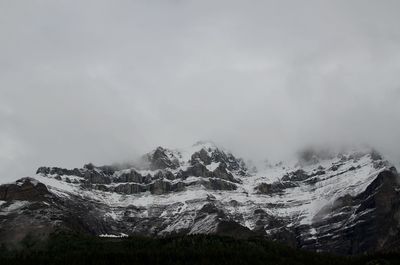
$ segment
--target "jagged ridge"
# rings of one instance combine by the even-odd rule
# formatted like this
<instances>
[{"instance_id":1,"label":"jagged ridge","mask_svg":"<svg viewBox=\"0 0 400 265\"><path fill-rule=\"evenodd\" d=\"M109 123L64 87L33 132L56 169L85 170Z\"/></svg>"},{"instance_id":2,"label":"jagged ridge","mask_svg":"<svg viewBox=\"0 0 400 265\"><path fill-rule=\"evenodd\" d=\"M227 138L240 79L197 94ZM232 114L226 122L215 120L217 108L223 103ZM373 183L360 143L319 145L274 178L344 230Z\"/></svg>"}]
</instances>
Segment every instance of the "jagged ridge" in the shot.
<instances>
[{"instance_id":1,"label":"jagged ridge","mask_svg":"<svg viewBox=\"0 0 400 265\"><path fill-rule=\"evenodd\" d=\"M44 227L49 231L58 228L78 230L97 235L140 235L161 236L173 234L221 234L243 237L261 235L268 239L281 241L293 246L319 251L326 251L348 254L379 250L396 246L399 233L399 194L398 173L374 150L349 150L342 153L305 151L294 162L278 163L254 174L248 170L243 160L210 143L199 143L186 150L169 150L161 147L143 156L140 162L133 165L97 167L89 164L80 169L39 168L33 179L22 180L24 192L18 183L0 186L0 234L11 239L20 225L24 225L24 216L31 215L30 225Z\"/></svg>"}]
</instances>

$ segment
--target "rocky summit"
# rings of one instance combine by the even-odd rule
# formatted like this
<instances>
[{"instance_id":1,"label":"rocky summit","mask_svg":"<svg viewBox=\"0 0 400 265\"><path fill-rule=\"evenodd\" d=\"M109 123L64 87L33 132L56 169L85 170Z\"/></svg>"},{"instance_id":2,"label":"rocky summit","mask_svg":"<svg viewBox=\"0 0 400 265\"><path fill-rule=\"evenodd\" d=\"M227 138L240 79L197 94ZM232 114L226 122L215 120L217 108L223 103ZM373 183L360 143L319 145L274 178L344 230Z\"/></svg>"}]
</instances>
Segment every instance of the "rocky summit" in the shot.
<instances>
[{"instance_id":1,"label":"rocky summit","mask_svg":"<svg viewBox=\"0 0 400 265\"><path fill-rule=\"evenodd\" d=\"M312 149L304 151L294 158L254 170L249 168L243 160L211 143L200 142L185 150L172 150L160 147L145 155L137 162L130 164L103 166L88 164L82 168L68 169L53 167L41 167L31 176L0 187L0 241L16 243L28 235L43 238L55 231L75 231L103 237L122 237L132 235L159 237L171 235L202 234L213 234L244 238L255 236L280 242L298 248L321 252L344 254L355 254L396 249L400 247L400 191L399 176L395 168L376 151L366 148L350 148L336 152L328 150L318 151Z\"/></svg>"}]
</instances>

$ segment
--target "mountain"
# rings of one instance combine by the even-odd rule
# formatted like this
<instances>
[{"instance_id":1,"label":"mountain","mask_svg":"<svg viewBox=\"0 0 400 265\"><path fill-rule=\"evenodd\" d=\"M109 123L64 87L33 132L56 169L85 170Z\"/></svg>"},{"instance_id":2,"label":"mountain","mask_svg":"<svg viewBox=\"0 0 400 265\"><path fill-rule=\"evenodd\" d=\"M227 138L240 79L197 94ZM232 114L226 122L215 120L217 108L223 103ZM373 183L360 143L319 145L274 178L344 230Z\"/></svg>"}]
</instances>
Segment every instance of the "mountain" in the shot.
<instances>
[{"instance_id":1,"label":"mountain","mask_svg":"<svg viewBox=\"0 0 400 265\"><path fill-rule=\"evenodd\" d=\"M222 148L208 142L200 142L185 150L172 150L160 147L145 155L136 163L106 166L86 165L82 168L68 169L53 167L40 167L34 175L0 187L0 242L18 243L28 235L42 240L55 231L72 231L104 237L144 236L161 237L172 235L214 234L246 239L255 236L281 242L290 246L313 251L343 254L355 254L378 251L397 250L400 246L400 188L398 172L378 152L367 148L350 148L340 151L309 149L302 152L292 159L268 165L258 171L250 170L244 161Z\"/></svg>"}]
</instances>

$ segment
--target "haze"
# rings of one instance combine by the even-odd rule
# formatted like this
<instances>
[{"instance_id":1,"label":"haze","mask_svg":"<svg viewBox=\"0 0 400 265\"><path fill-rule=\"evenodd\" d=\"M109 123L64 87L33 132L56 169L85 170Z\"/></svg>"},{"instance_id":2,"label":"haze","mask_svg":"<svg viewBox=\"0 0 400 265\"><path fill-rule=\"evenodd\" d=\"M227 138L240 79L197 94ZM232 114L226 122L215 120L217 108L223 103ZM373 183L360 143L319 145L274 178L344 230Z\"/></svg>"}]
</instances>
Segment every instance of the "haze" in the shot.
<instances>
[{"instance_id":1,"label":"haze","mask_svg":"<svg viewBox=\"0 0 400 265\"><path fill-rule=\"evenodd\" d=\"M394 161L400 161L399 135L400 131L400 2L394 0L280 1L99 1L51 1L14 1L0 0L0 182L5 182L33 174L39 165L77 167L89 162L104 164L128 160L159 145L173 148L190 145L199 140L210 139L246 158L261 159L291 151L309 143L367 143L379 149Z\"/></svg>"}]
</instances>

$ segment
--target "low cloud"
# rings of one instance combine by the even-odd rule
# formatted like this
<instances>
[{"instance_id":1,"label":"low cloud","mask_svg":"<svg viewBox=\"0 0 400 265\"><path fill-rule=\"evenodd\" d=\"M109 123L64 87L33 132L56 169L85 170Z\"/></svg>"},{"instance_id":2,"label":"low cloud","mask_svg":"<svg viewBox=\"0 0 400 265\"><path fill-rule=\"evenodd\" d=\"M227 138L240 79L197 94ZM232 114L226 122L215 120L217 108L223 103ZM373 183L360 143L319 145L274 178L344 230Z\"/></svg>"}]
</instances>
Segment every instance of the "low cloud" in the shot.
<instances>
[{"instance_id":1,"label":"low cloud","mask_svg":"<svg viewBox=\"0 0 400 265\"><path fill-rule=\"evenodd\" d=\"M399 1L309 1L301 4L295 1L123 1L4 1L0 3L0 106L0 183L34 173L37 166L46 165L76 167L88 162L100 164L129 160L159 145L170 147L187 146L200 139L211 139L243 157L260 159L292 151L306 144L324 142L365 142L381 150L394 161L400 161L398 138L400 131L400 24Z\"/></svg>"}]
</instances>

